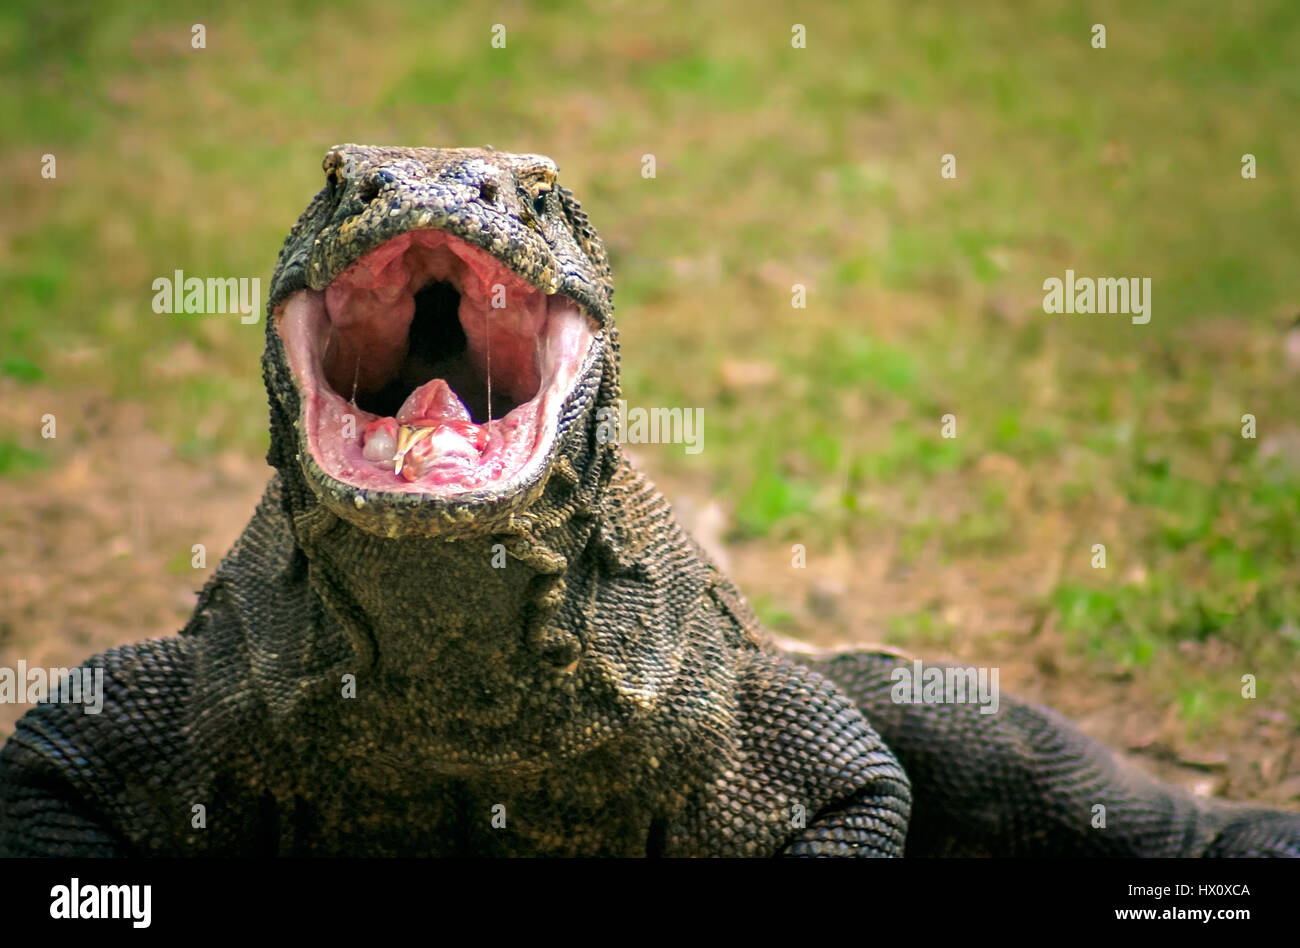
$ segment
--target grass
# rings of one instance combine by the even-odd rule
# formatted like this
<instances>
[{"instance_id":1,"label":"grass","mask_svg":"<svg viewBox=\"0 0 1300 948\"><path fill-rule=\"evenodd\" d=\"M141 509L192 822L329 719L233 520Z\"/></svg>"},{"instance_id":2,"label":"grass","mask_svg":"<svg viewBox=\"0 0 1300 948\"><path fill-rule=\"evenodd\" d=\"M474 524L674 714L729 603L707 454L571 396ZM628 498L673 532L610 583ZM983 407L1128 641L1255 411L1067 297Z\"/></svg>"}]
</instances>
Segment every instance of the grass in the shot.
<instances>
[{"instance_id":1,"label":"grass","mask_svg":"<svg viewBox=\"0 0 1300 948\"><path fill-rule=\"evenodd\" d=\"M1070 526L1033 544L1066 564L1050 593L1025 605L1054 612L1077 652L1102 669L1139 669L1176 702L1189 729L1207 729L1228 704L1222 674L1180 659L1180 642L1222 640L1244 668L1291 668L1300 654L1293 628L1300 611L1300 476L1295 369L1280 341L1294 317L1300 146L1300 8L1289 2L1076 5L1035 0L964 8L882 5L802 13L810 48L791 49L789 13L735 2L649 13L602 4L508 5L488 15L461 4L209 4L193 15L119 5L9 4L0 15L3 219L0 223L0 374L20 385L97 389L146 404L149 422L196 463L224 449L263 451L265 404L256 363L264 327L152 314L150 280L169 273L267 278L285 231L319 184L319 156L336 141L493 145L554 155L608 240L618 285L627 397L635 404L704 407L706 451L655 455L655 465L728 503L740 541L868 544L896 534L900 561L935 543L946 561L980 566L1024 550L1040 517ZM1041 281L1064 272L1152 278L1154 317L1147 327L1117 317L1045 316ZM43 448L33 427L0 432L0 477L39 476ZM892 640L950 641L941 621L906 613L889 625ZM729 383L728 359L773 367L764 385ZM789 623L793 605L760 598L763 613ZM1106 543L1108 569L1090 568L1088 549ZM189 47L193 21L207 25L207 49ZM1259 439L1239 435L1244 412L1258 416ZM1094 22L1108 25L1107 49L1089 46ZM956 155L957 179L940 179L941 156ZM1258 159L1258 179L1239 176L1245 152ZM57 156L57 179L40 178L45 153ZM944 414L956 415L958 437L939 436ZM496 22L507 26L506 49L489 45ZM807 287L807 308L791 307L793 284ZM1272 695L1296 717L1300 696ZM655 155L656 177L641 177L644 154Z\"/></svg>"}]
</instances>

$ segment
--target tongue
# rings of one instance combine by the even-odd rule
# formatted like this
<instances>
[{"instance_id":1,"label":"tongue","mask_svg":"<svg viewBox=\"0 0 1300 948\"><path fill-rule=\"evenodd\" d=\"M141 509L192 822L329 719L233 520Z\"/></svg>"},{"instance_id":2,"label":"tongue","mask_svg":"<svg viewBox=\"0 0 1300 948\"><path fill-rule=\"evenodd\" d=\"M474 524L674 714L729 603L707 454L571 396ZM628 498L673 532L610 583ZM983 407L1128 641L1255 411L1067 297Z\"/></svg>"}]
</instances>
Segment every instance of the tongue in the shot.
<instances>
[{"instance_id":1,"label":"tongue","mask_svg":"<svg viewBox=\"0 0 1300 948\"><path fill-rule=\"evenodd\" d=\"M444 379L433 379L412 392L392 419L375 419L366 429L363 453L366 458L384 467L394 463L394 473L410 481L424 477L438 467L460 468L478 463L488 441L488 429L473 423L466 407Z\"/></svg>"},{"instance_id":2,"label":"tongue","mask_svg":"<svg viewBox=\"0 0 1300 948\"><path fill-rule=\"evenodd\" d=\"M471 422L471 417L466 407L444 379L435 379L413 390L396 414L395 419L400 424L432 427L449 422Z\"/></svg>"}]
</instances>

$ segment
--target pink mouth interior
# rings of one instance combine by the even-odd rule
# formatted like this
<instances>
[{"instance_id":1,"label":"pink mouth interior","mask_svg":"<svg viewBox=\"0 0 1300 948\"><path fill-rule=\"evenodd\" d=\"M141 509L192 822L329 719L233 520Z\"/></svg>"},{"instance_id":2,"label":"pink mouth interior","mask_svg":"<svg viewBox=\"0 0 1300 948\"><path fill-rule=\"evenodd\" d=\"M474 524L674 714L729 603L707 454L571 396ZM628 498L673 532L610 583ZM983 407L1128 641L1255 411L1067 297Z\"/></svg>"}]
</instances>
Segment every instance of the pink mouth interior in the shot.
<instances>
[{"instance_id":1,"label":"pink mouth interior","mask_svg":"<svg viewBox=\"0 0 1300 948\"><path fill-rule=\"evenodd\" d=\"M404 233L365 255L322 291L301 290L277 309L277 327L304 398L303 419L312 456L326 474L358 488L445 494L474 490L513 477L549 448L559 407L573 385L594 334L593 325L573 299L535 289L487 253L443 231L421 230Z\"/></svg>"}]
</instances>

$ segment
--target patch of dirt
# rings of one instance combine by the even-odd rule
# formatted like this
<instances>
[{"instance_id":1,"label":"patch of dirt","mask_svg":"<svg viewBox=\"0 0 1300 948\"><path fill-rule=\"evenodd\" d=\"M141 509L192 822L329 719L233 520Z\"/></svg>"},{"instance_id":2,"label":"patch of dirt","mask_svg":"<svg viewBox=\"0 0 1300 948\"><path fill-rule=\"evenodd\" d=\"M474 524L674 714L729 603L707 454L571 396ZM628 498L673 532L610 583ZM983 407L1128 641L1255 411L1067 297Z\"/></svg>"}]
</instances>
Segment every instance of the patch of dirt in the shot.
<instances>
[{"instance_id":1,"label":"patch of dirt","mask_svg":"<svg viewBox=\"0 0 1300 948\"><path fill-rule=\"evenodd\" d=\"M0 430L18 432L24 445L47 456L46 468L1 480L6 497L0 511L0 666L13 667L22 659L31 667L71 668L96 652L124 643L174 634L187 622L199 590L250 517L270 472L264 462L230 451L194 464L181 459L163 439L146 427L141 407L92 392L57 392L0 381ZM27 705L0 704L0 740L7 738ZM47 412L55 416L55 439L40 438L41 419ZM193 568L195 544L204 546L205 567Z\"/></svg>"},{"instance_id":2,"label":"patch of dirt","mask_svg":"<svg viewBox=\"0 0 1300 948\"><path fill-rule=\"evenodd\" d=\"M793 615L791 627L781 632L821 646L888 643L922 658L998 667L1000 688L1021 699L1051 707L1072 720L1080 730L1123 754L1134 766L1195 793L1300 810L1300 759L1286 714L1246 701L1243 712L1195 741L1189 739L1172 699L1149 689L1140 677L1093 664L1070 650L1052 616L1030 606L1055 584L1060 570L1060 526L1042 525L1016 555L991 561L944 564L926 554L903 570L892 537L852 551L842 544L828 550L807 549L806 568L793 568L790 544L767 540L728 545L724 539L731 525L724 505L691 496L694 485L671 476L655 477L653 458L643 454L636 459L674 503L674 512L707 551L722 556L729 574L747 597L766 596ZM889 633L891 619L920 613L936 616L951 632L934 633L934 643L902 641ZM1198 643L1184 643L1185 660L1201 664L1223 661Z\"/></svg>"}]
</instances>

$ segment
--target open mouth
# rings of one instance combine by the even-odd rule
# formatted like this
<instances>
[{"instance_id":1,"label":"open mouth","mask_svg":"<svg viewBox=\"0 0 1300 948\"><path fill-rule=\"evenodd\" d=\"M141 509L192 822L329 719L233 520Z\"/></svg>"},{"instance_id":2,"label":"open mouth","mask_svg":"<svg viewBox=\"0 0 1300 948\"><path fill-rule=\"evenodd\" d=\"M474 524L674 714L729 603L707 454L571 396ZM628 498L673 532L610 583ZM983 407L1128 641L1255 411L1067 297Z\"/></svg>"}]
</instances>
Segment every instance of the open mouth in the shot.
<instances>
[{"instance_id":1,"label":"open mouth","mask_svg":"<svg viewBox=\"0 0 1300 948\"><path fill-rule=\"evenodd\" d=\"M507 481L552 448L559 409L573 387L597 327L572 298L535 288L486 252L442 230L415 230L400 235L364 255L321 291L299 290L277 310L277 328L304 400L303 418L308 450L323 472L358 489L454 495Z\"/></svg>"}]
</instances>

